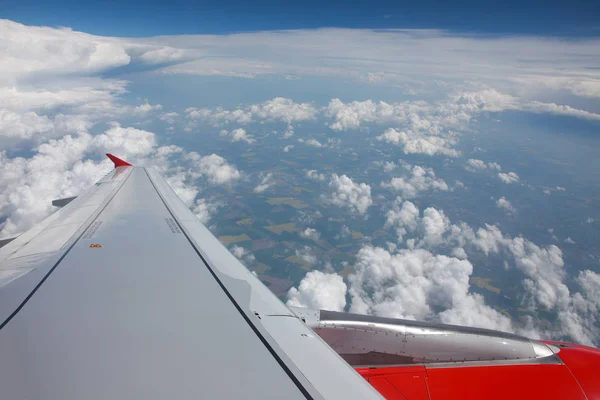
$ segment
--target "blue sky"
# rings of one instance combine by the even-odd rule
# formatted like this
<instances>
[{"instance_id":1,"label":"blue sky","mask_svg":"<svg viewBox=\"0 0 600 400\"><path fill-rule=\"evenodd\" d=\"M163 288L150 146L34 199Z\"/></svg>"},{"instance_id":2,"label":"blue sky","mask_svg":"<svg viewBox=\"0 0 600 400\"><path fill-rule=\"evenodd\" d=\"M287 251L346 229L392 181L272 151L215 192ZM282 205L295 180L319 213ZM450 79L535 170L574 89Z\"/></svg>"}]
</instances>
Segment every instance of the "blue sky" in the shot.
<instances>
[{"instance_id":1,"label":"blue sky","mask_svg":"<svg viewBox=\"0 0 600 400\"><path fill-rule=\"evenodd\" d=\"M596 1L573 1L511 0L499 2L483 2L475 0L452 2L429 0L414 2L384 1L372 2L368 1L310 0L300 2L224 0L219 2L184 0L165 1L161 0L152 0L141 3L125 1L29 0L0 0L1 17L32 25L65 26L99 35L140 37L145 36L181 34L217 34L265 30L335 27L382 29L399 28L431 28L483 34L524 34L574 36L597 36L600 32L600 4Z\"/></svg>"}]
</instances>

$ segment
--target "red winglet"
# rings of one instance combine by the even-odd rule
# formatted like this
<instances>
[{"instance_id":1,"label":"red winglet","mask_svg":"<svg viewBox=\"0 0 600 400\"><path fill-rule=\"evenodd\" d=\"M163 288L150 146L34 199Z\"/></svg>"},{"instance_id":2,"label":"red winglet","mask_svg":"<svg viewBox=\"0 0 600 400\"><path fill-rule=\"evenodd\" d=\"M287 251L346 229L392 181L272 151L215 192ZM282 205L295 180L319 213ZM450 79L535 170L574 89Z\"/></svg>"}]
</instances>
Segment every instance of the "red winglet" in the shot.
<instances>
[{"instance_id":1,"label":"red winglet","mask_svg":"<svg viewBox=\"0 0 600 400\"><path fill-rule=\"evenodd\" d=\"M107 157L112 161L113 161L115 168L125 166L133 166L133 165L113 155L114 154L106 153Z\"/></svg>"}]
</instances>

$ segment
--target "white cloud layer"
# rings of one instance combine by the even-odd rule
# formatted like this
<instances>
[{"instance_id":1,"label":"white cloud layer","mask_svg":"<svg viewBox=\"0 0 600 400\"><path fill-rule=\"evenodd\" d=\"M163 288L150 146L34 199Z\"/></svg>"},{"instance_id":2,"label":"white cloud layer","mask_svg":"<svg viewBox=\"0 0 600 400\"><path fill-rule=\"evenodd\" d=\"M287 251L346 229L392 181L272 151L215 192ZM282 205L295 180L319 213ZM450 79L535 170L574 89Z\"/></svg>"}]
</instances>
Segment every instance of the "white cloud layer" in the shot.
<instances>
[{"instance_id":1,"label":"white cloud layer","mask_svg":"<svg viewBox=\"0 0 600 400\"><path fill-rule=\"evenodd\" d=\"M520 176L513 172L509 172L507 173L498 173L498 176L502 182L507 184L518 183L520 180Z\"/></svg>"},{"instance_id":2,"label":"white cloud layer","mask_svg":"<svg viewBox=\"0 0 600 400\"><path fill-rule=\"evenodd\" d=\"M305 230L301 231L300 232L300 236L311 240L318 241L320 237L320 234L316 229L312 228L306 228Z\"/></svg>"},{"instance_id":3,"label":"white cloud layer","mask_svg":"<svg viewBox=\"0 0 600 400\"><path fill-rule=\"evenodd\" d=\"M389 188L399 193L404 198L408 199L416 197L419 192L430 190L448 191L449 188L445 181L436 177L434 170L430 168L424 168L420 166L416 166L404 165L404 169L409 173L406 177L393 177L390 182L382 182L381 186L385 188Z\"/></svg>"},{"instance_id":4,"label":"white cloud layer","mask_svg":"<svg viewBox=\"0 0 600 400\"><path fill-rule=\"evenodd\" d=\"M336 311L343 311L346 305L346 295L347 287L341 276L333 273L329 274L317 270L308 272L297 288L293 287L289 290L287 306L306 307L317 309L322 309Z\"/></svg>"},{"instance_id":5,"label":"white cloud layer","mask_svg":"<svg viewBox=\"0 0 600 400\"><path fill-rule=\"evenodd\" d=\"M355 184L352 179L345 175L338 176L337 174L332 174L330 178L329 185L333 190L330 200L333 205L347 208L353 213L361 215L365 215L368 209L373 203L371 196L371 187L365 183Z\"/></svg>"},{"instance_id":6,"label":"white cloud layer","mask_svg":"<svg viewBox=\"0 0 600 400\"><path fill-rule=\"evenodd\" d=\"M204 176L210 183L217 184L229 184L241 177L241 173L235 166L230 164L222 157L216 154L212 154L208 156L200 156L198 153L192 152L187 154L185 158L192 163L193 167L192 176L197 177Z\"/></svg>"},{"instance_id":7,"label":"white cloud layer","mask_svg":"<svg viewBox=\"0 0 600 400\"><path fill-rule=\"evenodd\" d=\"M599 325L600 321L600 275L590 270L581 271L576 280L579 291L572 292L566 285L567 276L561 249L553 245L542 247L522 237L507 237L495 225L487 225L476 230L464 223L452 224L442 211L430 207L421 212L411 201L397 202L387 215L386 227L396 229L399 243L406 242L406 249L388 250L366 244L357 254L354 273L349 276L347 293L351 299L349 311L385 316L426 320L512 331L530 336L556 337L561 336L583 344L596 345L600 343ZM558 319L550 328L546 321L530 318L525 325L518 324L486 304L483 297L469 292L469 281L474 268L467 258L473 251L486 255L502 253L509 257L508 268L514 268L524 275L522 282L525 295L522 300L522 305L532 310L540 309L557 313ZM289 291L295 295L294 305L311 306L312 298L326 296L323 292L317 296L311 291L315 286L327 291L326 282L332 279L314 275L296 289ZM434 253L449 251L451 256ZM336 291L336 298L343 297Z\"/></svg>"},{"instance_id":8,"label":"white cloud layer","mask_svg":"<svg viewBox=\"0 0 600 400\"><path fill-rule=\"evenodd\" d=\"M254 122L260 121L283 122L288 124L288 129L293 132L293 123L315 119L318 111L314 106L309 103L297 103L290 99L279 97L258 104L254 104L247 107L230 110L222 108L208 109L210 108L198 108L190 107L185 110L187 118L191 121L199 120L214 126L222 126L233 123L240 125L245 125Z\"/></svg>"},{"instance_id":9,"label":"white cloud layer","mask_svg":"<svg viewBox=\"0 0 600 400\"><path fill-rule=\"evenodd\" d=\"M511 202L504 197L502 197L496 200L496 206L510 213L511 213L516 211Z\"/></svg>"},{"instance_id":10,"label":"white cloud layer","mask_svg":"<svg viewBox=\"0 0 600 400\"><path fill-rule=\"evenodd\" d=\"M242 128L238 128L236 129L235 129L230 132L226 130L221 130L220 132L220 136L222 136L229 137L232 143L242 141L251 144L255 142L255 139L253 138L249 135L247 135L246 130Z\"/></svg>"},{"instance_id":11,"label":"white cloud layer","mask_svg":"<svg viewBox=\"0 0 600 400\"><path fill-rule=\"evenodd\" d=\"M263 192L275 184L275 181L273 177L273 173L270 173L270 172L265 174L263 173L260 174L261 182L254 188L254 192L257 193L261 193Z\"/></svg>"},{"instance_id":12,"label":"white cloud layer","mask_svg":"<svg viewBox=\"0 0 600 400\"><path fill-rule=\"evenodd\" d=\"M501 165L495 162L491 162L485 163L484 161L477 159L473 159L471 158L467 160L467 165L470 169L475 170L484 170L488 169L494 171L501 171Z\"/></svg>"}]
</instances>

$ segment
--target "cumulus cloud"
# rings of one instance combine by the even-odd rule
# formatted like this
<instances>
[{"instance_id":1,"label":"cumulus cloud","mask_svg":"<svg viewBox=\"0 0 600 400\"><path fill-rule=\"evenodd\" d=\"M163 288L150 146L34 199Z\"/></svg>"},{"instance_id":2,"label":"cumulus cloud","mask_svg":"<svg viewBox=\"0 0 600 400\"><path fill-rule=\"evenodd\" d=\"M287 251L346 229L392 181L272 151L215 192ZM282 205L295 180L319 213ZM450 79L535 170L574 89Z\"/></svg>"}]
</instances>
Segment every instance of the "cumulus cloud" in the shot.
<instances>
[{"instance_id":1,"label":"cumulus cloud","mask_svg":"<svg viewBox=\"0 0 600 400\"><path fill-rule=\"evenodd\" d=\"M284 147L283 150L283 151L287 153L288 152L295 147L293 146L295 145L288 145Z\"/></svg>"},{"instance_id":2,"label":"cumulus cloud","mask_svg":"<svg viewBox=\"0 0 600 400\"><path fill-rule=\"evenodd\" d=\"M316 270L307 273L298 286L298 288L293 287L289 290L287 306L304 307L337 311L343 311L346 305L346 295L347 287L341 276L334 273L326 273Z\"/></svg>"},{"instance_id":3,"label":"cumulus cloud","mask_svg":"<svg viewBox=\"0 0 600 400\"><path fill-rule=\"evenodd\" d=\"M391 128L386 130L383 134L377 137L378 140L397 145L403 148L404 154L424 154L432 156L438 154L445 155L451 157L457 157L460 153L452 147L457 143L456 135L450 133L444 137L442 136L427 135L410 131L398 131Z\"/></svg>"},{"instance_id":4,"label":"cumulus cloud","mask_svg":"<svg viewBox=\"0 0 600 400\"><path fill-rule=\"evenodd\" d=\"M218 208L221 204L212 202L206 199L202 198L195 199L195 201L191 209L194 214L202 223L206 224L210 221L212 217L216 212Z\"/></svg>"},{"instance_id":5,"label":"cumulus cloud","mask_svg":"<svg viewBox=\"0 0 600 400\"><path fill-rule=\"evenodd\" d=\"M149 154L156 145L156 138L154 133L130 127L125 128L117 123L113 123L111 128L103 134L94 136L92 140L92 145L102 151L118 154L123 157L128 158L138 157L144 155Z\"/></svg>"},{"instance_id":6,"label":"cumulus cloud","mask_svg":"<svg viewBox=\"0 0 600 400\"><path fill-rule=\"evenodd\" d=\"M148 157L155 156L159 164L168 151L163 148L157 148L154 134L150 132L128 127L123 127L116 123L103 133L95 136L85 133L76 136L66 135L59 139L53 139L39 145L30 158L20 157L10 158L5 151L0 153L0 215L7 216L1 228L1 236L9 236L22 232L41 220L54 211L51 201L57 198L75 196L92 186L101 177L111 170L113 164L103 158L100 162L93 160L107 152L114 152L133 162L144 160Z\"/></svg>"},{"instance_id":7,"label":"cumulus cloud","mask_svg":"<svg viewBox=\"0 0 600 400\"><path fill-rule=\"evenodd\" d=\"M510 213L511 213L516 211L511 202L504 197L502 197L496 200L496 206Z\"/></svg>"},{"instance_id":8,"label":"cumulus cloud","mask_svg":"<svg viewBox=\"0 0 600 400\"><path fill-rule=\"evenodd\" d=\"M306 228L305 230L301 231L300 232L300 236L311 240L318 241L320 237L320 234L316 229L312 228Z\"/></svg>"},{"instance_id":9,"label":"cumulus cloud","mask_svg":"<svg viewBox=\"0 0 600 400\"><path fill-rule=\"evenodd\" d=\"M517 174L513 172L508 172L510 173L498 173L498 176L502 182L507 184L518 183L520 180L520 178Z\"/></svg>"},{"instance_id":10,"label":"cumulus cloud","mask_svg":"<svg viewBox=\"0 0 600 400\"><path fill-rule=\"evenodd\" d=\"M244 265L248 266L254 263L255 261L255 257L252 252L240 246L236 245L232 246L230 250L233 255L241 261Z\"/></svg>"},{"instance_id":11,"label":"cumulus cloud","mask_svg":"<svg viewBox=\"0 0 600 400\"><path fill-rule=\"evenodd\" d=\"M484 170L488 169L490 170L501 171L501 167L498 163L494 162L490 162L486 163L484 161L477 159L472 159L472 158L467 160L467 165L470 169L477 170Z\"/></svg>"},{"instance_id":12,"label":"cumulus cloud","mask_svg":"<svg viewBox=\"0 0 600 400\"><path fill-rule=\"evenodd\" d=\"M385 162L383 166L383 170L386 172L391 172L397 168L397 165L393 162Z\"/></svg>"},{"instance_id":13,"label":"cumulus cloud","mask_svg":"<svg viewBox=\"0 0 600 400\"><path fill-rule=\"evenodd\" d=\"M356 184L348 176L344 175L339 176L336 174L331 174L329 185L334 191L330 199L331 203L337 206L347 208L352 212L361 215L365 215L368 209L373 203L371 196L371 187L365 183Z\"/></svg>"},{"instance_id":14,"label":"cumulus cloud","mask_svg":"<svg viewBox=\"0 0 600 400\"><path fill-rule=\"evenodd\" d=\"M190 120L201 120L216 126L221 126L230 123L234 123L243 125L252 122L252 113L242 110L235 110L231 111L220 108L212 109L199 109L192 107L185 109L186 117Z\"/></svg>"},{"instance_id":15,"label":"cumulus cloud","mask_svg":"<svg viewBox=\"0 0 600 400\"><path fill-rule=\"evenodd\" d=\"M522 282L525 294L522 300L524 306L533 310L540 309L556 312L563 315L566 320L558 320L559 324L550 330L541 326L537 327L538 332L550 336L566 332L567 323L570 337L582 343L597 343L600 337L597 333L593 333L599 317L591 315L587 320L572 318L574 307L586 308L582 305L592 301L584 290L572 294L565 282L567 278L562 252L556 245L542 247L522 237L509 237L502 233L498 227L488 224L476 230L464 223L452 224L442 211L431 207L427 208L420 217L420 211L413 203L406 201L401 205L398 200L387 215L386 227L396 228L399 243L406 242L409 249L435 249L442 252L448 251L458 259L467 259L468 252L477 251L487 255L501 253L509 257L508 268L513 267L522 272L524 276ZM591 274L586 272L586 276L594 278ZM411 239L406 240L406 235L411 235Z\"/></svg>"},{"instance_id":16,"label":"cumulus cloud","mask_svg":"<svg viewBox=\"0 0 600 400\"><path fill-rule=\"evenodd\" d=\"M318 110L310 103L297 103L290 99L281 97L277 97L261 104L257 104L250 106L250 111L257 117L262 119L280 121L290 124L296 122L311 120L315 119Z\"/></svg>"},{"instance_id":17,"label":"cumulus cloud","mask_svg":"<svg viewBox=\"0 0 600 400\"><path fill-rule=\"evenodd\" d=\"M388 212L386 226L397 228L400 242L407 234L414 235L407 243L408 248L398 250L393 245L390 250L367 245L358 252L353 273L348 278L349 311L394 317L435 321L519 332L530 336L567 337L584 344L597 344L599 340L600 304L597 300L600 292L600 275L588 270L580 272L576 282L580 291L571 292L565 283L567 277L561 250L553 245L542 247L524 238L506 236L493 224L475 230L464 223L452 224L442 211L431 207L425 209L422 215L413 203L406 201ZM522 300L523 306L533 310L540 309L557 312L558 319L555 325L548 327L547 322L533 318L525 327L514 325L509 318L485 304L483 297L469 292L469 279L473 272L472 264L468 260L468 252L479 251L486 255L503 253L511 258L506 268L515 268L522 273L525 295ZM433 253L433 249L450 252L451 256ZM309 306L308 301L300 305Z\"/></svg>"},{"instance_id":18,"label":"cumulus cloud","mask_svg":"<svg viewBox=\"0 0 600 400\"><path fill-rule=\"evenodd\" d=\"M389 182L382 182L381 187L389 188L400 193L402 197L409 199L417 196L419 192L430 190L448 191L449 188L445 181L436 177L434 170L430 168L425 168L418 166L411 167L410 165L404 165L409 174L405 177L395 177Z\"/></svg>"},{"instance_id":19,"label":"cumulus cloud","mask_svg":"<svg viewBox=\"0 0 600 400\"><path fill-rule=\"evenodd\" d=\"M242 173L233 165L229 164L224 158L216 154L212 154L208 156L201 156L197 153L191 152L184 157L193 164L193 168L192 174L199 177L202 176L206 177L210 183L217 184L228 184L240 178Z\"/></svg>"},{"instance_id":20,"label":"cumulus cloud","mask_svg":"<svg viewBox=\"0 0 600 400\"><path fill-rule=\"evenodd\" d=\"M254 104L247 107L230 110L219 107L214 109L191 107L185 110L189 120L199 120L217 126L221 126L233 123L241 125L248 124L252 122L260 121L283 122L288 124L288 130L293 133L293 123L315 119L318 111L314 106L309 103L297 103L290 99L279 97L272 99L259 104Z\"/></svg>"},{"instance_id":21,"label":"cumulus cloud","mask_svg":"<svg viewBox=\"0 0 600 400\"><path fill-rule=\"evenodd\" d=\"M255 187L254 190L255 193L261 193L263 192L275 184L275 182L273 178L273 173L267 173L265 174L261 173L260 178L261 176L261 180L260 184Z\"/></svg>"},{"instance_id":22,"label":"cumulus cloud","mask_svg":"<svg viewBox=\"0 0 600 400\"><path fill-rule=\"evenodd\" d=\"M343 311L346 304L346 293L351 299L349 310L353 312L383 316L464 324L508 331L512 329L510 319L484 304L482 296L469 294L469 277L472 272L472 266L469 261L433 254L423 249L403 250L396 254L392 254L382 248L365 246L358 253L354 273L349 276L349 288L340 275L313 271L308 273L297 288L290 288L287 305Z\"/></svg>"},{"instance_id":23,"label":"cumulus cloud","mask_svg":"<svg viewBox=\"0 0 600 400\"><path fill-rule=\"evenodd\" d=\"M177 116L178 118L180 114L176 112L166 112L168 113L164 113L158 118L163 121L164 121L169 124L173 124L176 122Z\"/></svg>"},{"instance_id":24,"label":"cumulus cloud","mask_svg":"<svg viewBox=\"0 0 600 400\"><path fill-rule=\"evenodd\" d=\"M295 250L296 257L297 257L301 260L306 264L311 265L315 264L317 261L317 259L312 248L308 246L304 246L303 248Z\"/></svg>"},{"instance_id":25,"label":"cumulus cloud","mask_svg":"<svg viewBox=\"0 0 600 400\"><path fill-rule=\"evenodd\" d=\"M235 129L230 132L226 130L221 130L220 132L220 136L222 136L229 137L232 143L235 142L243 141L249 144L255 143L255 139L250 136L251 135L247 135L246 130L242 128L238 128L236 129Z\"/></svg>"},{"instance_id":26,"label":"cumulus cloud","mask_svg":"<svg viewBox=\"0 0 600 400\"><path fill-rule=\"evenodd\" d=\"M306 174L307 177L312 180L319 181L324 181L327 179L324 173L319 173L315 170L308 170Z\"/></svg>"},{"instance_id":27,"label":"cumulus cloud","mask_svg":"<svg viewBox=\"0 0 600 400\"><path fill-rule=\"evenodd\" d=\"M450 221L443 211L430 207L426 208L421 218L419 209L410 201L404 201L400 207L401 200L399 197L395 202L393 208L387 212L385 227L391 227L395 228L399 244L403 241L405 235L409 233L415 233L419 235L420 240L411 239L408 243L409 247L435 246L443 243L445 240L443 236L451 226Z\"/></svg>"},{"instance_id":28,"label":"cumulus cloud","mask_svg":"<svg viewBox=\"0 0 600 400\"><path fill-rule=\"evenodd\" d=\"M409 232L415 231L417 226L420 214L419 210L411 201L404 201L400 207L401 198L394 203L394 207L387 212L385 227L395 227L399 242L403 242L403 237Z\"/></svg>"},{"instance_id":29,"label":"cumulus cloud","mask_svg":"<svg viewBox=\"0 0 600 400\"><path fill-rule=\"evenodd\" d=\"M305 141L303 139L299 139L300 142L303 142L307 144L308 146L320 148L323 147L323 143L322 145L318 140L312 138Z\"/></svg>"}]
</instances>

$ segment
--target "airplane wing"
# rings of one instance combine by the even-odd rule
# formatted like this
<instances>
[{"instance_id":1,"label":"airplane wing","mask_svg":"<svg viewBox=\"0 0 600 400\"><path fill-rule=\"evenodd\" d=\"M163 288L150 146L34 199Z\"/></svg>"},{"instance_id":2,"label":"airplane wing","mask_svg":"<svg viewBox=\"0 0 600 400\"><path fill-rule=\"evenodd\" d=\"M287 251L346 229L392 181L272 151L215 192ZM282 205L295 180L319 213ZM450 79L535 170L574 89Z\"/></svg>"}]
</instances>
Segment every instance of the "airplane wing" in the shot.
<instances>
[{"instance_id":1,"label":"airplane wing","mask_svg":"<svg viewBox=\"0 0 600 400\"><path fill-rule=\"evenodd\" d=\"M380 398L379 394L350 366L229 253L189 210L155 170L131 166L111 155L116 169L97 183L91 190L71 201L47 219L0 249L0 399L139 399L258 398L263 399Z\"/></svg>"},{"instance_id":2,"label":"airplane wing","mask_svg":"<svg viewBox=\"0 0 600 400\"><path fill-rule=\"evenodd\" d=\"M286 307L215 238L186 207L156 170L137 167L109 154L116 168L87 192L75 198L57 200L58 211L33 228L0 247L0 398L13 400L258 398L263 399L377 399L427 400L436 399L600 399L600 350L569 343L533 340L512 334L482 329L326 311Z\"/></svg>"}]
</instances>

